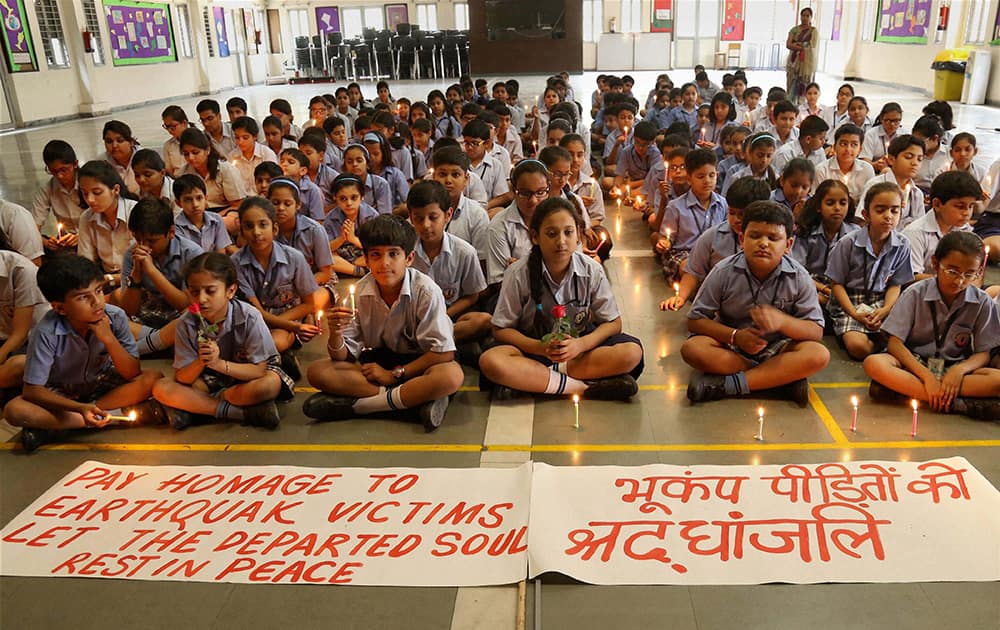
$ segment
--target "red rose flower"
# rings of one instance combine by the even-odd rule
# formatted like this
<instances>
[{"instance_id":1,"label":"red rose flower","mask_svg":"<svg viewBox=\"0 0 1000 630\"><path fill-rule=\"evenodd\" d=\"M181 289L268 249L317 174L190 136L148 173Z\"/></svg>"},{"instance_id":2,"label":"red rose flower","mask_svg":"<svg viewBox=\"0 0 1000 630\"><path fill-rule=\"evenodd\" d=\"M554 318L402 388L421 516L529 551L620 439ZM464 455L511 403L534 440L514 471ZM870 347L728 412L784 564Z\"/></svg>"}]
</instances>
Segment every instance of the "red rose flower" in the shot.
<instances>
[{"instance_id":1,"label":"red rose flower","mask_svg":"<svg viewBox=\"0 0 1000 630\"><path fill-rule=\"evenodd\" d=\"M555 305L552 309L552 315L559 319L565 317L566 313L566 307L563 305Z\"/></svg>"},{"instance_id":2,"label":"red rose flower","mask_svg":"<svg viewBox=\"0 0 1000 630\"><path fill-rule=\"evenodd\" d=\"M196 303L191 303L188 308L188 311L192 313L197 315L200 314L200 306L199 304L195 302Z\"/></svg>"}]
</instances>

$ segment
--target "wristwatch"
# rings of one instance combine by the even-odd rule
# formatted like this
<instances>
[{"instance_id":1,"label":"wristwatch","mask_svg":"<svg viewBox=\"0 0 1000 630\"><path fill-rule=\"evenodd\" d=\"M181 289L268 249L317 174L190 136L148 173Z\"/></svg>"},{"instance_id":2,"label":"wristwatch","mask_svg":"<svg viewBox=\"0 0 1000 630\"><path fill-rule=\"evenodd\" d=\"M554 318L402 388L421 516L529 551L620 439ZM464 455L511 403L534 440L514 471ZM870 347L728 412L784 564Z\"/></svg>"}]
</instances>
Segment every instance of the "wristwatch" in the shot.
<instances>
[{"instance_id":1,"label":"wristwatch","mask_svg":"<svg viewBox=\"0 0 1000 630\"><path fill-rule=\"evenodd\" d=\"M397 382L401 382L405 379L406 375L405 367L401 365L392 369L391 374Z\"/></svg>"}]
</instances>

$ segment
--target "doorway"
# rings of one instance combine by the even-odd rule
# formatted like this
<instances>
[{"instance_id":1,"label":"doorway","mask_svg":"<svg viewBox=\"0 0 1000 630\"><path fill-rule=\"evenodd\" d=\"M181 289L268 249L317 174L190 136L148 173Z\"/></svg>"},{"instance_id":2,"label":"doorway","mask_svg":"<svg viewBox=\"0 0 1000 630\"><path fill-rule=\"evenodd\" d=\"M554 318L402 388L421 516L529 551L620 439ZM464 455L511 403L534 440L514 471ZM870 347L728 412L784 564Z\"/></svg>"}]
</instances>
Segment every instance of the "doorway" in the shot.
<instances>
[{"instance_id":1,"label":"doorway","mask_svg":"<svg viewBox=\"0 0 1000 630\"><path fill-rule=\"evenodd\" d=\"M689 68L699 64L712 67L719 37L719 0L675 0L674 44L675 48L674 67Z\"/></svg>"}]
</instances>

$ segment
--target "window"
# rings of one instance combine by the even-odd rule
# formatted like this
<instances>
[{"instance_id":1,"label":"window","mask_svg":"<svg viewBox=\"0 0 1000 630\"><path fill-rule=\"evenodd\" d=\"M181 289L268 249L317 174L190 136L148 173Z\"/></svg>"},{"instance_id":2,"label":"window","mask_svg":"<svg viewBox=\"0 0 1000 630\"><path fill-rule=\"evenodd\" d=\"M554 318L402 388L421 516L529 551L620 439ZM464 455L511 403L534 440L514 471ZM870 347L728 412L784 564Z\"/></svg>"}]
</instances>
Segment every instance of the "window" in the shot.
<instances>
[{"instance_id":1,"label":"window","mask_svg":"<svg viewBox=\"0 0 1000 630\"><path fill-rule=\"evenodd\" d=\"M308 9L289 9L288 13L292 38L292 48L294 49L296 46L295 42L298 37L308 37L310 33L309 28L309 22Z\"/></svg>"},{"instance_id":2,"label":"window","mask_svg":"<svg viewBox=\"0 0 1000 630\"><path fill-rule=\"evenodd\" d=\"M641 32L643 28L641 17L642 0L622 0L621 7L620 32L626 33L633 32ZM716 4L707 2L703 4Z\"/></svg>"},{"instance_id":3,"label":"window","mask_svg":"<svg viewBox=\"0 0 1000 630\"><path fill-rule=\"evenodd\" d=\"M235 26L236 18L233 14L239 9L230 10L226 9L224 13L224 21L227 34L229 38L231 52L236 53L245 53L245 48L243 42L244 37L241 37L241 33L245 33L243 24L240 25L240 30L237 30Z\"/></svg>"},{"instance_id":4,"label":"window","mask_svg":"<svg viewBox=\"0 0 1000 630\"><path fill-rule=\"evenodd\" d=\"M603 0L583 0L583 40L586 42L597 42L600 36L603 32Z\"/></svg>"},{"instance_id":5,"label":"window","mask_svg":"<svg viewBox=\"0 0 1000 630\"><path fill-rule=\"evenodd\" d=\"M798 23L795 5L785 0L751 0L745 4L745 14L754 18L745 20L744 41L753 43L776 42L781 42L783 51L783 44L791 27Z\"/></svg>"},{"instance_id":6,"label":"window","mask_svg":"<svg viewBox=\"0 0 1000 630\"><path fill-rule=\"evenodd\" d=\"M456 2L454 5L454 28L457 30L469 30L469 7L468 3L464 3Z\"/></svg>"},{"instance_id":7,"label":"window","mask_svg":"<svg viewBox=\"0 0 1000 630\"><path fill-rule=\"evenodd\" d=\"M874 41L876 33L877 23L877 13L879 9L879 2L876 0L864 0L862 4L862 18L861 35L863 41Z\"/></svg>"},{"instance_id":8,"label":"window","mask_svg":"<svg viewBox=\"0 0 1000 630\"><path fill-rule=\"evenodd\" d=\"M94 65L104 65L105 62L102 41L100 25L96 5L96 0L83 0L83 5L86 29L91 35L91 40L93 51L91 54Z\"/></svg>"},{"instance_id":9,"label":"window","mask_svg":"<svg viewBox=\"0 0 1000 630\"><path fill-rule=\"evenodd\" d=\"M213 37L214 29L214 23L208 6L203 9L203 18L208 50L209 57L215 57L216 55Z\"/></svg>"},{"instance_id":10,"label":"window","mask_svg":"<svg viewBox=\"0 0 1000 630\"><path fill-rule=\"evenodd\" d=\"M266 54L270 52L267 47L269 42L268 39L268 30L264 9L256 9L254 12L255 27L261 32L259 47L259 53Z\"/></svg>"},{"instance_id":11,"label":"window","mask_svg":"<svg viewBox=\"0 0 1000 630\"><path fill-rule=\"evenodd\" d=\"M437 4L416 4L417 16L417 24L422 31L433 31L438 30L437 19Z\"/></svg>"},{"instance_id":12,"label":"window","mask_svg":"<svg viewBox=\"0 0 1000 630\"><path fill-rule=\"evenodd\" d=\"M987 14L989 4L989 0L971 0L969 5L967 26L965 35L967 44L982 44L987 42L987 28L989 20Z\"/></svg>"},{"instance_id":13,"label":"window","mask_svg":"<svg viewBox=\"0 0 1000 630\"><path fill-rule=\"evenodd\" d=\"M177 6L178 38L181 50L181 55L186 58L193 58L193 42L191 34L190 16L189 11L187 6Z\"/></svg>"},{"instance_id":14,"label":"window","mask_svg":"<svg viewBox=\"0 0 1000 630\"><path fill-rule=\"evenodd\" d=\"M343 36L346 39L361 37L365 28L380 30L385 28L383 8L379 7L356 8L343 8L341 11L341 25Z\"/></svg>"},{"instance_id":15,"label":"window","mask_svg":"<svg viewBox=\"0 0 1000 630\"><path fill-rule=\"evenodd\" d=\"M53 68L69 68L69 57L62 28L60 14L56 0L35 0L35 10L39 25L39 30L48 67Z\"/></svg>"},{"instance_id":16,"label":"window","mask_svg":"<svg viewBox=\"0 0 1000 630\"><path fill-rule=\"evenodd\" d=\"M365 7L363 13L364 27L370 29L374 29L378 31L385 29L384 10L380 5L376 7Z\"/></svg>"}]
</instances>

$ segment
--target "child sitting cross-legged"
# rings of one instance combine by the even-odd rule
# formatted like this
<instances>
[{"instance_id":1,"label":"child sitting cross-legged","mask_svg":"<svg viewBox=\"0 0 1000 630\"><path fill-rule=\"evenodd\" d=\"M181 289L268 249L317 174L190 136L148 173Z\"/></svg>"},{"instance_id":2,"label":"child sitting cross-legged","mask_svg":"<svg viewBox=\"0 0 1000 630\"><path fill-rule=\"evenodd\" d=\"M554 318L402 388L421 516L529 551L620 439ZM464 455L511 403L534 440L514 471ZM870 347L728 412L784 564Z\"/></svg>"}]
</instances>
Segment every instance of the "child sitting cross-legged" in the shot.
<instances>
[{"instance_id":1,"label":"child sitting cross-legged","mask_svg":"<svg viewBox=\"0 0 1000 630\"><path fill-rule=\"evenodd\" d=\"M152 424L166 421L162 407L150 398L154 383L163 375L158 371L142 370L127 316L123 310L105 303L102 271L94 262L76 255L65 254L48 259L37 272L38 288L53 307L30 332L25 360L23 394L9 402L3 411L5 419L11 424L22 428L21 441L25 451L31 451L52 438L52 431L67 429L100 428L135 411L135 423Z\"/></svg>"},{"instance_id":2,"label":"child sitting cross-legged","mask_svg":"<svg viewBox=\"0 0 1000 630\"><path fill-rule=\"evenodd\" d=\"M356 308L340 305L329 310L328 359L312 362L307 373L309 383L323 392L309 398L302 407L306 416L322 421L343 420L380 412L415 408L426 431L435 431L443 421L450 395L457 391L463 380L463 372L454 360L455 344L443 294L431 278L407 265L412 263L417 236L412 226L401 218L388 214L379 216L361 226L359 234L371 272L357 283Z\"/></svg>"},{"instance_id":3,"label":"child sitting cross-legged","mask_svg":"<svg viewBox=\"0 0 1000 630\"><path fill-rule=\"evenodd\" d=\"M608 400L627 400L638 392L636 380L643 370L643 354L640 340L621 332L621 316L602 266L577 249L584 223L573 203L555 196L539 204L530 218L530 236L533 244L529 254L511 265L504 275L492 321L497 345L483 353L480 362L481 374L496 385L493 395L498 400L508 398L516 391L552 394L579 394L589 398Z\"/></svg>"},{"instance_id":4,"label":"child sitting cross-legged","mask_svg":"<svg viewBox=\"0 0 1000 630\"><path fill-rule=\"evenodd\" d=\"M690 336L680 349L684 360L695 369L687 390L689 401L701 402L789 386L783 393L803 407L808 403L808 377L822 370L829 363L829 352L821 343L824 319L810 274L787 254L793 245L793 217L788 209L772 201L759 201L749 205L742 216L742 252L717 264L707 276L688 315Z\"/></svg>"},{"instance_id":5,"label":"child sitting cross-legged","mask_svg":"<svg viewBox=\"0 0 1000 630\"><path fill-rule=\"evenodd\" d=\"M933 260L936 276L916 282L904 292L881 327L889 335L888 352L869 356L864 363L865 372L871 377L870 395L874 400L888 402L915 399L926 402L937 411L963 414L978 419L997 420L1000 415L1000 369L989 367L991 357L1000 345L1000 322L995 302L972 284L982 272L985 250L980 237L967 232L950 232L937 243Z\"/></svg>"}]
</instances>

